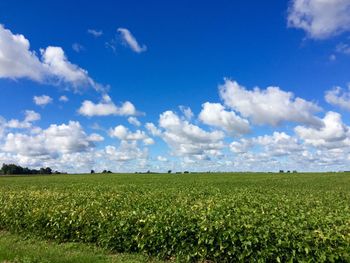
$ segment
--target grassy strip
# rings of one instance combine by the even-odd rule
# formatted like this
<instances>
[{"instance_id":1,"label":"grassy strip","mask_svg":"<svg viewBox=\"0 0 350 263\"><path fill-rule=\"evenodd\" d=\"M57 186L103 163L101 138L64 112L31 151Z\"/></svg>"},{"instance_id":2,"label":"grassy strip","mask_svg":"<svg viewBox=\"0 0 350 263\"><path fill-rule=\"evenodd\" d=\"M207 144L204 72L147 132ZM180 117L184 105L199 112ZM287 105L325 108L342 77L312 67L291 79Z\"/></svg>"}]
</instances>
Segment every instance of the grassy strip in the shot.
<instances>
[{"instance_id":1,"label":"grassy strip","mask_svg":"<svg viewBox=\"0 0 350 263\"><path fill-rule=\"evenodd\" d=\"M76 243L58 243L51 241L45 241L40 239L13 234L4 231L0 231L0 263L20 262L23 263L57 263L61 262L78 263L78 262L85 263L113 263L119 263L153 262L155 263L156 261L151 260L146 256L139 254L111 254L104 250L91 245Z\"/></svg>"}]
</instances>

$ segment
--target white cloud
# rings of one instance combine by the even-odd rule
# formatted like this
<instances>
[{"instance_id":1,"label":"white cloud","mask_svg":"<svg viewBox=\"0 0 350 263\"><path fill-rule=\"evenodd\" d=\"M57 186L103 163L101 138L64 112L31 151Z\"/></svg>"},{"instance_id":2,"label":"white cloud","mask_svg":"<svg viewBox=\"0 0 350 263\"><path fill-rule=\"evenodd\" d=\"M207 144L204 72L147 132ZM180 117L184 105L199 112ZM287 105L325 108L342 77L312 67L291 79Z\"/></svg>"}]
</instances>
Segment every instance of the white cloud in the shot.
<instances>
[{"instance_id":1,"label":"white cloud","mask_svg":"<svg viewBox=\"0 0 350 263\"><path fill-rule=\"evenodd\" d=\"M330 104L341 107L342 108L348 110L350 110L350 86L349 86L347 91L344 90L340 87L334 87L333 89L326 91L325 96L325 100Z\"/></svg>"},{"instance_id":2,"label":"white cloud","mask_svg":"<svg viewBox=\"0 0 350 263\"><path fill-rule=\"evenodd\" d=\"M137 113L136 109L132 103L128 101L124 102L120 107L115 105L112 101L110 97L108 95L104 95L101 102L96 104L88 100L85 100L82 104L82 105L78 111L81 115L92 117L93 116L99 116L118 115L123 116L132 115L136 115Z\"/></svg>"},{"instance_id":3,"label":"white cloud","mask_svg":"<svg viewBox=\"0 0 350 263\"><path fill-rule=\"evenodd\" d=\"M92 142L99 142L104 141L104 137L96 133L92 133L92 134L88 136L88 140Z\"/></svg>"},{"instance_id":4,"label":"white cloud","mask_svg":"<svg viewBox=\"0 0 350 263\"><path fill-rule=\"evenodd\" d=\"M187 120L191 120L194 115L190 107L187 107L182 105L178 107L180 108L180 109L183 114Z\"/></svg>"},{"instance_id":5,"label":"white cloud","mask_svg":"<svg viewBox=\"0 0 350 263\"><path fill-rule=\"evenodd\" d=\"M224 133L220 131L207 132L199 127L190 123L186 120L181 120L173 111L166 111L160 115L159 122L159 127L163 129L162 131L154 127L154 125L148 124L146 127L162 138L172 150L173 154L180 156L189 156L198 159L206 159L211 157L209 156L217 156L221 154L221 150L224 146L222 141L224 137Z\"/></svg>"},{"instance_id":6,"label":"white cloud","mask_svg":"<svg viewBox=\"0 0 350 263\"><path fill-rule=\"evenodd\" d=\"M105 42L105 46L107 49L111 49L113 53L117 54L116 53L117 49L118 42L119 43L116 39L111 39L113 40L107 41Z\"/></svg>"},{"instance_id":7,"label":"white cloud","mask_svg":"<svg viewBox=\"0 0 350 263\"><path fill-rule=\"evenodd\" d=\"M141 53L146 51L147 49L148 48L144 45L141 46L137 41L136 39L131 33L128 29L124 28L118 28L117 31L119 32L124 43L135 52L137 53Z\"/></svg>"},{"instance_id":8,"label":"white cloud","mask_svg":"<svg viewBox=\"0 0 350 263\"><path fill-rule=\"evenodd\" d=\"M252 139L253 144L263 146L264 148L264 152L270 156L283 156L295 154L295 153L303 151L304 149L303 145L300 144L297 138L291 136L283 132L273 132L273 134L271 135L258 136L258 137Z\"/></svg>"},{"instance_id":9,"label":"white cloud","mask_svg":"<svg viewBox=\"0 0 350 263\"><path fill-rule=\"evenodd\" d=\"M146 133L145 132L140 130L136 130L135 132L131 132L128 128L122 125L119 125L109 131L109 135L112 137L113 137L117 138L121 140L132 141L141 141L141 139L144 143L149 145L154 143L152 139L148 137Z\"/></svg>"},{"instance_id":10,"label":"white cloud","mask_svg":"<svg viewBox=\"0 0 350 263\"><path fill-rule=\"evenodd\" d=\"M43 81L46 70L37 56L36 53L30 50L30 43L23 35L19 34L14 34L9 30L5 29L3 25L0 24L0 55L0 78L9 78L13 79L22 78L28 78L32 79L36 81Z\"/></svg>"},{"instance_id":11,"label":"white cloud","mask_svg":"<svg viewBox=\"0 0 350 263\"><path fill-rule=\"evenodd\" d=\"M6 119L1 116L0 117L0 142L3 137L5 133L6 127L7 122Z\"/></svg>"},{"instance_id":12,"label":"white cloud","mask_svg":"<svg viewBox=\"0 0 350 263\"><path fill-rule=\"evenodd\" d=\"M59 82L67 83L71 85L75 88L93 87L97 90L101 90L102 86L94 82L89 76L87 71L83 69L76 65L69 62L62 48L60 47L54 47L50 46L45 49L41 49L42 58L45 68L47 68L49 73Z\"/></svg>"},{"instance_id":13,"label":"white cloud","mask_svg":"<svg viewBox=\"0 0 350 263\"><path fill-rule=\"evenodd\" d=\"M23 121L28 122L32 122L40 120L41 118L40 114L34 111L30 110L26 110L25 113L25 120Z\"/></svg>"},{"instance_id":14,"label":"white cloud","mask_svg":"<svg viewBox=\"0 0 350 263\"><path fill-rule=\"evenodd\" d=\"M129 117L128 120L129 123L133 125L138 127L142 125L141 124L139 120L135 117Z\"/></svg>"},{"instance_id":15,"label":"white cloud","mask_svg":"<svg viewBox=\"0 0 350 263\"><path fill-rule=\"evenodd\" d=\"M11 163L16 163L23 166L29 166L33 168L50 167L56 170L75 172L85 172L91 168L97 160L97 151L95 151L93 142L96 138L93 134L89 136L85 133L79 122L71 122L67 124L58 125L54 124L50 125L47 129L41 129L37 127L30 127L26 130L20 133L8 132L0 142L0 146L2 150L0 153L0 162ZM38 117L29 117L33 120Z\"/></svg>"},{"instance_id":16,"label":"white cloud","mask_svg":"<svg viewBox=\"0 0 350 263\"><path fill-rule=\"evenodd\" d=\"M85 47L82 45L78 43L73 43L72 46L72 48L75 52L80 53L80 52L85 50Z\"/></svg>"},{"instance_id":17,"label":"white cloud","mask_svg":"<svg viewBox=\"0 0 350 263\"><path fill-rule=\"evenodd\" d=\"M148 137L149 138L145 138L143 141L144 145L151 145L155 144L154 140L152 138Z\"/></svg>"},{"instance_id":18,"label":"white cloud","mask_svg":"<svg viewBox=\"0 0 350 263\"><path fill-rule=\"evenodd\" d=\"M310 38L319 39L323 39L331 37L350 30L350 0L292 0L289 8L288 17L288 26L303 29L307 33Z\"/></svg>"},{"instance_id":19,"label":"white cloud","mask_svg":"<svg viewBox=\"0 0 350 263\"><path fill-rule=\"evenodd\" d=\"M34 103L39 106L45 106L50 103L52 103L53 99L50 96L46 95L42 95L40 96L34 96L33 99Z\"/></svg>"},{"instance_id":20,"label":"white cloud","mask_svg":"<svg viewBox=\"0 0 350 263\"><path fill-rule=\"evenodd\" d=\"M128 135L128 130L125 126L121 125L119 125L109 131L109 133L111 137L115 137L122 140L123 139L125 139Z\"/></svg>"},{"instance_id":21,"label":"white cloud","mask_svg":"<svg viewBox=\"0 0 350 263\"><path fill-rule=\"evenodd\" d=\"M6 127L16 129L24 129L29 128L31 127L31 123L27 122L22 122L16 119L12 119L7 122Z\"/></svg>"},{"instance_id":22,"label":"white cloud","mask_svg":"<svg viewBox=\"0 0 350 263\"><path fill-rule=\"evenodd\" d=\"M157 156L157 160L161 162L167 162L168 160L168 159L162 156Z\"/></svg>"},{"instance_id":23,"label":"white cloud","mask_svg":"<svg viewBox=\"0 0 350 263\"><path fill-rule=\"evenodd\" d=\"M45 139L45 144L47 148L51 151L57 151L64 153L82 152L93 146L89 140L89 138L84 131L79 122L70 121L68 124L64 124L58 125L53 124L47 129L43 131Z\"/></svg>"},{"instance_id":24,"label":"white cloud","mask_svg":"<svg viewBox=\"0 0 350 263\"><path fill-rule=\"evenodd\" d=\"M41 130L38 134L31 135L20 133L8 133L5 139L5 143L2 147L3 151L15 154L20 154L21 156L34 157L41 157L53 159L58 158L62 154L81 152L86 151L93 146L88 137L78 122L69 121L69 124L64 124L60 125L52 124L45 130Z\"/></svg>"},{"instance_id":25,"label":"white cloud","mask_svg":"<svg viewBox=\"0 0 350 263\"><path fill-rule=\"evenodd\" d=\"M101 30L91 29L89 29L87 30L88 34L89 34L97 38L103 35L103 31Z\"/></svg>"},{"instance_id":26,"label":"white cloud","mask_svg":"<svg viewBox=\"0 0 350 263\"><path fill-rule=\"evenodd\" d=\"M151 134L154 136L159 136L161 135L161 131L152 123L146 123L145 126L146 128L150 133Z\"/></svg>"},{"instance_id":27,"label":"white cloud","mask_svg":"<svg viewBox=\"0 0 350 263\"><path fill-rule=\"evenodd\" d=\"M24 129L31 128L32 126L32 122L34 122L40 120L41 117L39 113L37 113L34 111L30 110L26 110L25 113L25 119L22 121L20 121L16 119L12 119L7 122L5 121L1 122L2 119L0 119L0 126L14 129ZM2 133L4 131L3 129Z\"/></svg>"},{"instance_id":28,"label":"white cloud","mask_svg":"<svg viewBox=\"0 0 350 263\"><path fill-rule=\"evenodd\" d=\"M235 114L235 112L231 111L226 111L223 105L219 103L211 103L207 102L202 105L202 110L199 115L199 119L205 124L210 125L221 128L231 133L238 134L245 134L250 132L250 128L248 120L243 119Z\"/></svg>"},{"instance_id":29,"label":"white cloud","mask_svg":"<svg viewBox=\"0 0 350 263\"><path fill-rule=\"evenodd\" d=\"M233 141L229 146L231 151L238 154L245 153L247 153L253 145L253 144L252 140L247 139L243 138L239 141Z\"/></svg>"},{"instance_id":30,"label":"white cloud","mask_svg":"<svg viewBox=\"0 0 350 263\"><path fill-rule=\"evenodd\" d=\"M86 172L92 169L101 170L106 169L114 171L133 171L147 168L150 169L148 161L148 149L144 147L138 147L138 141L147 146L153 143L152 139L143 135L144 132L129 133L125 140L121 140L118 147L109 145L102 150L95 149L95 142L100 142L104 140L102 136L96 133L86 134L79 122L70 121L68 124L52 124L46 129L31 126L20 132L12 132L6 127L8 123L5 119L0 118L0 163L15 163L24 166L30 166L31 168L50 167L56 170L72 172ZM26 111L26 121L34 121L40 118L34 112Z\"/></svg>"},{"instance_id":31,"label":"white cloud","mask_svg":"<svg viewBox=\"0 0 350 263\"><path fill-rule=\"evenodd\" d=\"M67 96L63 95L59 97L59 101L64 102L68 102L69 100Z\"/></svg>"},{"instance_id":32,"label":"white cloud","mask_svg":"<svg viewBox=\"0 0 350 263\"><path fill-rule=\"evenodd\" d=\"M297 126L295 129L296 134L307 144L317 147L323 147L328 149L346 147L350 146L350 132L349 127L345 125L342 121L340 114L335 112L327 112L324 118L322 119L323 125L321 128L312 128L301 126Z\"/></svg>"},{"instance_id":33,"label":"white cloud","mask_svg":"<svg viewBox=\"0 0 350 263\"><path fill-rule=\"evenodd\" d=\"M264 135L251 138L247 139L244 138L238 141L235 141L230 144L230 148L232 152L239 154L256 153L261 153L268 158L285 156L292 155L305 149L300 143L297 138L293 137L289 135L284 132L273 132L273 135ZM262 149L252 151L252 148L256 148L258 147L262 147Z\"/></svg>"},{"instance_id":34,"label":"white cloud","mask_svg":"<svg viewBox=\"0 0 350 263\"><path fill-rule=\"evenodd\" d=\"M89 76L87 71L72 63L66 57L62 48L49 46L45 49L41 49L41 58L39 58L38 54L30 49L30 43L22 34L14 34L9 30L0 25L0 78L8 78L12 79L27 78L41 83L64 84L71 86L75 89L85 87L92 87L98 90L104 89L101 85L92 80Z\"/></svg>"},{"instance_id":35,"label":"white cloud","mask_svg":"<svg viewBox=\"0 0 350 263\"><path fill-rule=\"evenodd\" d=\"M315 104L298 97L294 97L293 93L284 91L277 87L268 87L264 90L255 87L253 90L248 90L234 81L226 79L224 84L219 86L220 95L226 105L239 112L244 118L250 118L253 123L260 125L266 124L276 126L288 121L293 122L302 123L310 125L320 125L320 119L312 115L322 109Z\"/></svg>"},{"instance_id":36,"label":"white cloud","mask_svg":"<svg viewBox=\"0 0 350 263\"><path fill-rule=\"evenodd\" d=\"M336 47L336 51L335 49L336 52L348 55L350 55L350 46L347 44L343 43L339 43Z\"/></svg>"},{"instance_id":37,"label":"white cloud","mask_svg":"<svg viewBox=\"0 0 350 263\"><path fill-rule=\"evenodd\" d=\"M138 161L149 158L148 157L148 153L147 149L141 149L137 146L137 142L135 141L121 141L120 145L118 148L114 146L106 146L104 152L107 158L112 161L122 162L138 160Z\"/></svg>"}]
</instances>

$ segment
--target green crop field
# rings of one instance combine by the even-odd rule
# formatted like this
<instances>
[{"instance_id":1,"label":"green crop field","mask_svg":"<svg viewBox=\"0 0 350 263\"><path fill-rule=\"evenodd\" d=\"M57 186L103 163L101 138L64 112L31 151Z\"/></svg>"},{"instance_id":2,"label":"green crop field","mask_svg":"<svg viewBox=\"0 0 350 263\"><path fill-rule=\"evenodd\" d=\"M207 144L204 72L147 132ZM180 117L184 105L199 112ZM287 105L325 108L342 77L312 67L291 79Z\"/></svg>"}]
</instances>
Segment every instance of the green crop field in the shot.
<instances>
[{"instance_id":1,"label":"green crop field","mask_svg":"<svg viewBox=\"0 0 350 263\"><path fill-rule=\"evenodd\" d=\"M220 174L208 174L113 174L0 177L0 228L12 233L25 234L62 242L78 242L91 244L118 252L146 254L154 258L184 262L210 261L221 262L254 261L267 262L295 262L299 261L324 262L350 262L350 173L310 174L268 174L264 173Z\"/></svg>"}]
</instances>

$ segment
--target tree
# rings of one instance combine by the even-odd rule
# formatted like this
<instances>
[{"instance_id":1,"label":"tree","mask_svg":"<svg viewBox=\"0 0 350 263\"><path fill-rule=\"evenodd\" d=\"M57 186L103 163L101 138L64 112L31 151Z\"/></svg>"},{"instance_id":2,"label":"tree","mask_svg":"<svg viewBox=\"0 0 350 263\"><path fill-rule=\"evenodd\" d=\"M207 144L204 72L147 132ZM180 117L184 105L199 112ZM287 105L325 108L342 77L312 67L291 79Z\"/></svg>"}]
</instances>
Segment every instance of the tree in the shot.
<instances>
[{"instance_id":1,"label":"tree","mask_svg":"<svg viewBox=\"0 0 350 263\"><path fill-rule=\"evenodd\" d=\"M168 170L168 174L169 174L173 171L170 170Z\"/></svg>"},{"instance_id":2,"label":"tree","mask_svg":"<svg viewBox=\"0 0 350 263\"><path fill-rule=\"evenodd\" d=\"M39 173L42 174L52 174L52 169L48 167L46 168L40 168L40 169Z\"/></svg>"},{"instance_id":3,"label":"tree","mask_svg":"<svg viewBox=\"0 0 350 263\"><path fill-rule=\"evenodd\" d=\"M96 172L93 170L92 169L90 173L93 174Z\"/></svg>"},{"instance_id":4,"label":"tree","mask_svg":"<svg viewBox=\"0 0 350 263\"><path fill-rule=\"evenodd\" d=\"M10 175L19 174L52 174L52 170L50 167L44 168L39 169L41 170L31 169L30 169L26 167L24 168L18 165L12 164L3 164L1 170L0 169L0 174Z\"/></svg>"}]
</instances>

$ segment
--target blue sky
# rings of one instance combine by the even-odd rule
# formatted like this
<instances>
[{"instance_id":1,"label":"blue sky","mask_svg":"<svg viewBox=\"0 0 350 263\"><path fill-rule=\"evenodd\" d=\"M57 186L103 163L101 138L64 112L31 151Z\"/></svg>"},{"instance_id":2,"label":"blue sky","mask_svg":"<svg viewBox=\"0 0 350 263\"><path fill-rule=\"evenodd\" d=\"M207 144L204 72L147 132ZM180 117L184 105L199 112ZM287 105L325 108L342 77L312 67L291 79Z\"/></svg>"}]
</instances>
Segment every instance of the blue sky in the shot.
<instances>
[{"instance_id":1,"label":"blue sky","mask_svg":"<svg viewBox=\"0 0 350 263\"><path fill-rule=\"evenodd\" d=\"M347 170L350 162L350 133L349 128L350 92L348 87L350 59L350 0L301 0L277 1L268 4L261 1L166 1L90 1L88 5L82 1L4 1L0 3L0 132L0 163L15 163L31 167L49 166L59 170L74 172L108 169L118 172L123 171L211 170L216 171L275 171L280 169L316 171L323 170Z\"/></svg>"}]
</instances>

